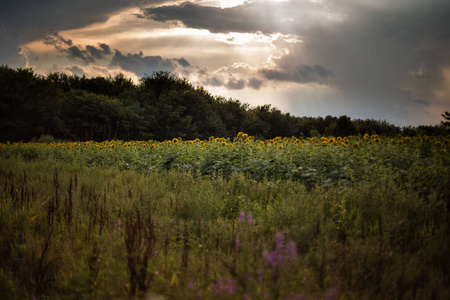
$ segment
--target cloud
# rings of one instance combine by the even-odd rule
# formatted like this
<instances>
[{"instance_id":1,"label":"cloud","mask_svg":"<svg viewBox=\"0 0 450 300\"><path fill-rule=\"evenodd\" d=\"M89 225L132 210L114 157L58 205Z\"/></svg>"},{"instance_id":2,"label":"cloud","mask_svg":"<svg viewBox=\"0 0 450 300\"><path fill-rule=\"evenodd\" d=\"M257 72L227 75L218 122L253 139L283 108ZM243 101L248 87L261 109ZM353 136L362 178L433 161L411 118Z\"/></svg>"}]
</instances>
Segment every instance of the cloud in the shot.
<instances>
[{"instance_id":1,"label":"cloud","mask_svg":"<svg viewBox=\"0 0 450 300\"><path fill-rule=\"evenodd\" d=\"M111 66L118 66L125 70L134 72L139 76L149 75L154 72L162 70L171 72L177 68L171 59L164 59L160 56L144 56L142 51L137 54L131 54L123 55L119 50L115 50L114 56L111 61ZM182 63L187 64L187 61L184 62L181 58ZM180 58L176 61L179 62Z\"/></svg>"},{"instance_id":2,"label":"cloud","mask_svg":"<svg viewBox=\"0 0 450 300\"><path fill-rule=\"evenodd\" d=\"M208 78L204 78L199 82L203 85L215 87L225 86L224 81L214 76L215 77ZM204 75L203 77L205 77Z\"/></svg>"},{"instance_id":3,"label":"cloud","mask_svg":"<svg viewBox=\"0 0 450 300\"><path fill-rule=\"evenodd\" d=\"M95 59L99 59L98 60L105 58L105 56L109 55L112 53L110 47L106 44L103 43L99 45L99 48L89 45L86 46L86 50L89 55Z\"/></svg>"},{"instance_id":4,"label":"cloud","mask_svg":"<svg viewBox=\"0 0 450 300\"><path fill-rule=\"evenodd\" d=\"M143 9L142 14L138 17L146 18L161 22L165 22L180 23L189 28L204 29L214 33L219 33L240 32L251 33L261 32L266 34L279 33L299 33L300 30L306 30L311 22L327 22L333 19L325 6L317 2L303 0L276 2L268 0L261 0L259 1L248 1L241 5L225 8L196 4L192 2L185 2L178 5L171 5L154 7Z\"/></svg>"},{"instance_id":5,"label":"cloud","mask_svg":"<svg viewBox=\"0 0 450 300\"><path fill-rule=\"evenodd\" d=\"M193 2L185 2L179 5L163 6L145 9L142 16L156 21L163 22L178 21L190 28L203 29L207 29L212 32L228 32L232 31L237 32L252 32L257 30L257 26L251 22L247 22L245 9L241 6L223 9L218 7L204 6L192 3Z\"/></svg>"},{"instance_id":6,"label":"cloud","mask_svg":"<svg viewBox=\"0 0 450 300\"><path fill-rule=\"evenodd\" d=\"M68 39L66 39L60 35L57 31L51 30L49 30L49 33L42 40L45 45L51 45L55 47L55 48L59 50L65 48L67 48L67 46L72 46L72 40Z\"/></svg>"},{"instance_id":7,"label":"cloud","mask_svg":"<svg viewBox=\"0 0 450 300\"><path fill-rule=\"evenodd\" d=\"M94 62L94 59L89 55L87 51L83 51L79 48L76 46L72 46L68 48L61 51L63 52L67 52L68 53L70 58L77 59L79 59L83 61L87 64L91 63L89 62Z\"/></svg>"},{"instance_id":8,"label":"cloud","mask_svg":"<svg viewBox=\"0 0 450 300\"><path fill-rule=\"evenodd\" d=\"M46 36L49 28L55 28L59 31L84 27L88 25L105 21L111 16L122 9L136 5L133 1L113 0L100 0L96 1L86 0L79 0L75 1L69 0L54 1L40 0L6 0L0 2L0 14L2 37L0 40L0 57L2 61L8 63L14 61L14 57L20 50L21 46L32 41L39 40Z\"/></svg>"},{"instance_id":9,"label":"cloud","mask_svg":"<svg viewBox=\"0 0 450 300\"><path fill-rule=\"evenodd\" d=\"M299 65L292 71L288 71L288 72L271 69L261 69L260 72L265 78L269 80L282 81L294 82L299 83L317 83L322 84L327 82L329 78L334 76L333 72L319 65L315 65L311 66L307 65Z\"/></svg>"},{"instance_id":10,"label":"cloud","mask_svg":"<svg viewBox=\"0 0 450 300\"><path fill-rule=\"evenodd\" d=\"M89 64L109 57L112 53L109 45L102 43L97 47L90 45L86 45L84 50L82 45L77 46L73 44L72 39L67 39L62 36L56 31L50 31L48 35L43 38L42 41L45 45L54 46L57 51L63 53L67 53L68 57L72 59L78 59L82 61L86 64Z\"/></svg>"},{"instance_id":11,"label":"cloud","mask_svg":"<svg viewBox=\"0 0 450 300\"><path fill-rule=\"evenodd\" d=\"M247 83L248 87L253 88L251 89L259 90L262 84L263 84L263 80L262 80L255 78L250 78Z\"/></svg>"},{"instance_id":12,"label":"cloud","mask_svg":"<svg viewBox=\"0 0 450 300\"><path fill-rule=\"evenodd\" d=\"M228 89L233 90L237 90L244 89L245 87L245 81L242 79L237 80L235 79L231 79L227 82L226 86Z\"/></svg>"},{"instance_id":13,"label":"cloud","mask_svg":"<svg viewBox=\"0 0 450 300\"><path fill-rule=\"evenodd\" d=\"M59 64L67 64L68 61L77 61L82 63L87 66L91 64L90 68L81 67L77 65L73 65L68 69L63 70L78 75L88 70L89 74L96 74L98 69L104 72L104 68L119 69L129 73L134 73L133 78L137 76L142 77L150 74L156 71L167 71L176 73L189 75L190 71L195 69L191 65L184 57L178 58L163 58L160 56L145 56L142 51L133 54L129 53L125 55L118 49L112 51L110 45L104 43L100 43L96 46L90 45L74 45L73 41L63 36L55 31L50 31L41 41L44 45L53 47L59 53L65 54L64 56L58 55ZM28 47L20 53L27 58L34 52ZM33 43L35 48L42 51L39 44ZM55 63L53 58L53 65Z\"/></svg>"},{"instance_id":14,"label":"cloud","mask_svg":"<svg viewBox=\"0 0 450 300\"><path fill-rule=\"evenodd\" d=\"M185 59L184 58L180 58L178 59L174 59L174 61L178 63L181 66L185 68L187 68L191 66L189 62Z\"/></svg>"}]
</instances>

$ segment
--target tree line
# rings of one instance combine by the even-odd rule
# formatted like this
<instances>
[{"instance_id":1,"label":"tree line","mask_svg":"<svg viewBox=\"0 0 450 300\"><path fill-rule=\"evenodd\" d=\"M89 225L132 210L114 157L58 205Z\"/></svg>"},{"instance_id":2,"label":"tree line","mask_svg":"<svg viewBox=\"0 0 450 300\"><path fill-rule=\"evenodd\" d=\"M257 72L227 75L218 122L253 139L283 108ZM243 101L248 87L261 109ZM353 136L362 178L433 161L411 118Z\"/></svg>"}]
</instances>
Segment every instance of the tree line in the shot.
<instances>
[{"instance_id":1,"label":"tree line","mask_svg":"<svg viewBox=\"0 0 450 300\"><path fill-rule=\"evenodd\" d=\"M90 78L60 73L52 73L46 76L38 75L31 69L25 68L13 69L6 66L0 66L0 141L29 141L44 135L50 135L57 139L80 141L92 140L97 141L118 139L123 140L157 140L161 141L177 137L185 139L206 139L211 136L232 137L241 131L265 139L277 136L290 136L305 137L321 135L345 136L369 133L392 135L402 133L410 135L421 134L446 134L446 125L401 128L385 121L353 119L347 116L298 117L282 112L269 104L254 107L236 100L212 95L202 87L195 87L185 79L178 77L172 73L160 71L144 77L136 84L130 79L121 74L114 77L102 77Z\"/></svg>"}]
</instances>

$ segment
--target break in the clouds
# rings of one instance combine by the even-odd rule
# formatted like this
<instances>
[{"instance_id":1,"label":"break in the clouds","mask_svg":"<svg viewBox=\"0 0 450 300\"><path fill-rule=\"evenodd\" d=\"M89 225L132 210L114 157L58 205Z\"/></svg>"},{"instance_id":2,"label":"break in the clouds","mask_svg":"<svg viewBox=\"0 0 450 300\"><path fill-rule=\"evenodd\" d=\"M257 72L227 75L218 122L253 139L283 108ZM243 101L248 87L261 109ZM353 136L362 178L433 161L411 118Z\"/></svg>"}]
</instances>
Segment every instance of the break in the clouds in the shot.
<instances>
[{"instance_id":1,"label":"break in the clouds","mask_svg":"<svg viewBox=\"0 0 450 300\"><path fill-rule=\"evenodd\" d=\"M368 118L383 119L399 125L436 124L440 121L442 112L450 109L450 2L446 0L378 0L250 0L246 1L210 0L158 0L42 1L7 0L0 3L0 63L15 66L30 66L43 73L56 70L77 74L115 74L122 72L137 78L159 70L171 71L205 87L215 93L257 105L269 103L293 114L318 116L346 114L353 118Z\"/></svg>"}]
</instances>

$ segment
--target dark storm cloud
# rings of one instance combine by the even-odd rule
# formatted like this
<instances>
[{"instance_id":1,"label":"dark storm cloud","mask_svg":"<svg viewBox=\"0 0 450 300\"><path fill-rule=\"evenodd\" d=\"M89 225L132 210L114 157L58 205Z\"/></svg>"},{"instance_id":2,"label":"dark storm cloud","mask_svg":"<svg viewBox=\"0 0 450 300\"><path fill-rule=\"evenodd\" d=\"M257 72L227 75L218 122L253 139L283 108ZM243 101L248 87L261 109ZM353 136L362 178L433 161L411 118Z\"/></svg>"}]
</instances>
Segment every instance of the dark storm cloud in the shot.
<instances>
[{"instance_id":1,"label":"dark storm cloud","mask_svg":"<svg viewBox=\"0 0 450 300\"><path fill-rule=\"evenodd\" d=\"M213 33L224 32L253 32L274 33L278 32L289 33L296 33L293 29L298 29L321 14L324 14L319 4L308 1L301 0L294 2L277 2L262 0L260 1L250 1L238 6L225 8L210 6L205 6L191 2L185 2L178 5L162 6L143 9L142 13L140 17L147 18L161 22L180 22L186 26L192 28L208 30Z\"/></svg>"},{"instance_id":2,"label":"dark storm cloud","mask_svg":"<svg viewBox=\"0 0 450 300\"><path fill-rule=\"evenodd\" d=\"M133 1L113 0L98 0L94 1L88 0L62 0L58 1L38 0L2 0L0 3L0 57L3 61L8 59L19 52L19 47L24 44L35 40L42 39L47 33L49 28L54 28L59 31L84 27L90 24L104 21L114 13L124 8L134 5Z\"/></svg>"},{"instance_id":3,"label":"dark storm cloud","mask_svg":"<svg viewBox=\"0 0 450 300\"><path fill-rule=\"evenodd\" d=\"M102 43L99 45L102 50L103 50L103 54L108 55L112 53L110 47L106 44Z\"/></svg>"},{"instance_id":4,"label":"dark storm cloud","mask_svg":"<svg viewBox=\"0 0 450 300\"><path fill-rule=\"evenodd\" d=\"M111 50L109 46L103 43L99 45L99 48L89 45L86 46L86 50L89 55L93 58L98 60L101 59L105 58L105 56L111 54Z\"/></svg>"},{"instance_id":5,"label":"dark storm cloud","mask_svg":"<svg viewBox=\"0 0 450 300\"><path fill-rule=\"evenodd\" d=\"M173 71L176 67L171 59L164 59L159 56L144 56L142 52L138 54L131 54L123 55L119 50L115 50L115 52L111 62L111 65L120 67L125 70L133 72L142 77L142 76L149 75L155 71L161 71L159 70L169 71Z\"/></svg>"},{"instance_id":6,"label":"dark storm cloud","mask_svg":"<svg viewBox=\"0 0 450 300\"><path fill-rule=\"evenodd\" d=\"M284 81L302 83L323 83L327 82L328 78L333 77L333 72L319 65L315 65L311 66L307 65L300 65L293 71L288 72L271 69L263 69L259 71L265 78L269 80Z\"/></svg>"},{"instance_id":7,"label":"dark storm cloud","mask_svg":"<svg viewBox=\"0 0 450 300\"><path fill-rule=\"evenodd\" d=\"M257 30L258 25L248 21L247 16L247 9L241 6L229 8L224 8L204 6L192 3L193 2L185 2L179 5L164 6L152 8L148 8L143 11L143 16L160 22L179 21L188 27L200 29L207 29L212 32L227 32L231 31L240 32L251 32Z\"/></svg>"},{"instance_id":8,"label":"dark storm cloud","mask_svg":"<svg viewBox=\"0 0 450 300\"><path fill-rule=\"evenodd\" d=\"M94 62L94 59L89 55L87 51L80 50L80 48L76 46L72 46L63 51L68 53L70 58L77 59L79 59L83 61L87 64L91 62Z\"/></svg>"},{"instance_id":9,"label":"dark storm cloud","mask_svg":"<svg viewBox=\"0 0 450 300\"><path fill-rule=\"evenodd\" d=\"M43 43L47 45L54 46L59 52L67 54L69 58L82 60L86 64L93 63L98 60L104 59L111 55L112 53L109 45L102 43L97 47L90 45L86 45L84 49L80 46L73 45L72 40L66 39L57 32L55 31L50 31L50 33L42 39Z\"/></svg>"}]
</instances>

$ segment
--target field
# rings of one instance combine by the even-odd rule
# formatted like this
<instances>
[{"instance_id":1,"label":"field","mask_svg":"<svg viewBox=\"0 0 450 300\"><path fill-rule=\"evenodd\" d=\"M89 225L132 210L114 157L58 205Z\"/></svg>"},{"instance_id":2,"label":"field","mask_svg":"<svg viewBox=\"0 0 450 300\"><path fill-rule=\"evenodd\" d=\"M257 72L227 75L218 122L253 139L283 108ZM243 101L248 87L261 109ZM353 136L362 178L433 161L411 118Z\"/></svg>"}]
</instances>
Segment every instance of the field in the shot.
<instances>
[{"instance_id":1,"label":"field","mask_svg":"<svg viewBox=\"0 0 450 300\"><path fill-rule=\"evenodd\" d=\"M0 294L7 299L125 299L130 296L151 299L450 299L450 161L449 136L387 137L373 135L343 137L281 138L261 141L240 132L237 137L230 139L212 137L208 140L133 141L22 143L0 143Z\"/></svg>"}]
</instances>

